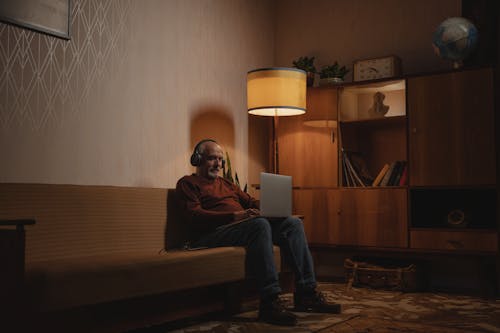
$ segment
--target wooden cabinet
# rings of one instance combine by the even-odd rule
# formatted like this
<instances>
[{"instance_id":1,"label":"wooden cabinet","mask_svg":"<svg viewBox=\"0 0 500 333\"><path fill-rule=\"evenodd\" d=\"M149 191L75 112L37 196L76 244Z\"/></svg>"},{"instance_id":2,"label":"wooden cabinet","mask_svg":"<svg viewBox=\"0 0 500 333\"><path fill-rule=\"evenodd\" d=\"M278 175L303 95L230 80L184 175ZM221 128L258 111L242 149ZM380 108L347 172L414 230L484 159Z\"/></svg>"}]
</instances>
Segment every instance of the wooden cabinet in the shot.
<instances>
[{"instance_id":1,"label":"wooden cabinet","mask_svg":"<svg viewBox=\"0 0 500 333\"><path fill-rule=\"evenodd\" d=\"M493 77L491 69L475 69L409 78L407 85L409 121L409 174L410 228L410 248L417 249L480 252L498 252L498 220L496 209L496 169L495 136L493 98ZM453 216L458 217L457 221L450 220Z\"/></svg>"},{"instance_id":2,"label":"wooden cabinet","mask_svg":"<svg viewBox=\"0 0 500 333\"><path fill-rule=\"evenodd\" d=\"M304 224L309 243L316 244L346 245L363 246L392 247L407 247L407 227L406 223L407 207L407 195L405 189L372 189L299 189L294 191L294 209L296 214L305 215Z\"/></svg>"},{"instance_id":3,"label":"wooden cabinet","mask_svg":"<svg viewBox=\"0 0 500 333\"><path fill-rule=\"evenodd\" d=\"M492 69L472 69L444 73L358 83L349 83L333 88L308 88L308 109L305 116L280 118L279 131L280 165L281 173L294 176L294 212L305 216L304 225L310 244L444 251L497 252L498 247L498 228L496 178L496 161ZM397 161L406 163L407 181L375 186L372 181L384 166ZM362 159L364 178L357 182L347 179L345 155L354 154ZM312 114L314 119L319 114L327 114L331 126L322 128L307 127L304 123ZM459 230L447 221L451 212L462 209L467 221Z\"/></svg>"},{"instance_id":4,"label":"wooden cabinet","mask_svg":"<svg viewBox=\"0 0 500 333\"><path fill-rule=\"evenodd\" d=\"M405 189L377 189L372 188L368 189L345 189L341 190L339 209L338 213L340 217L337 224L333 230L336 235L335 244L348 245L386 247L407 247L407 194Z\"/></svg>"},{"instance_id":5,"label":"wooden cabinet","mask_svg":"<svg viewBox=\"0 0 500 333\"><path fill-rule=\"evenodd\" d=\"M491 68L409 78L407 91L408 95L410 166L410 186L455 186L495 184L496 172L494 137L493 80Z\"/></svg>"},{"instance_id":6,"label":"wooden cabinet","mask_svg":"<svg viewBox=\"0 0 500 333\"><path fill-rule=\"evenodd\" d=\"M305 231L309 244L335 244L339 240L338 230L340 211L340 193L339 189L324 189L318 188L310 189L295 189L293 192L293 200L294 214L303 215Z\"/></svg>"}]
</instances>

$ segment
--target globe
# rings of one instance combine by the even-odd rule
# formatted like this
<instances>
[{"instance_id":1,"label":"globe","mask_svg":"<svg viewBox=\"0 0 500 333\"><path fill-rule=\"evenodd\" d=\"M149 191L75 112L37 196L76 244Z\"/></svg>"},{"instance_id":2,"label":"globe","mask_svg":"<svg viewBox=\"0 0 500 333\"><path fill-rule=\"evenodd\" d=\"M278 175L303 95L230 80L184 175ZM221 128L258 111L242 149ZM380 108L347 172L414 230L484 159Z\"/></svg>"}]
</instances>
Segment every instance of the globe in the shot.
<instances>
[{"instance_id":1,"label":"globe","mask_svg":"<svg viewBox=\"0 0 500 333\"><path fill-rule=\"evenodd\" d=\"M433 36L433 45L435 53L442 58L453 62L453 68L460 68L463 64L463 60L469 56L475 48L477 44L479 36L478 31L472 22L462 17L453 17L445 20L438 26Z\"/></svg>"}]
</instances>

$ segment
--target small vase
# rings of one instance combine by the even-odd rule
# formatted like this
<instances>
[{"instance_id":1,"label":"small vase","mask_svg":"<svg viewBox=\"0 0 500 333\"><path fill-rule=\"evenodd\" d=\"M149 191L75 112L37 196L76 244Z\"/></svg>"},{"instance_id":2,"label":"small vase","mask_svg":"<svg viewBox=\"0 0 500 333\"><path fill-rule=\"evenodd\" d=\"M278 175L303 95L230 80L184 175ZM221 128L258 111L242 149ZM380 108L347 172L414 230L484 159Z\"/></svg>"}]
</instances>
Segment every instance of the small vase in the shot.
<instances>
[{"instance_id":1,"label":"small vase","mask_svg":"<svg viewBox=\"0 0 500 333\"><path fill-rule=\"evenodd\" d=\"M331 78L326 78L320 79L319 84L320 86L333 85L340 84L344 82L344 81L342 78L338 77L329 77Z\"/></svg>"}]
</instances>

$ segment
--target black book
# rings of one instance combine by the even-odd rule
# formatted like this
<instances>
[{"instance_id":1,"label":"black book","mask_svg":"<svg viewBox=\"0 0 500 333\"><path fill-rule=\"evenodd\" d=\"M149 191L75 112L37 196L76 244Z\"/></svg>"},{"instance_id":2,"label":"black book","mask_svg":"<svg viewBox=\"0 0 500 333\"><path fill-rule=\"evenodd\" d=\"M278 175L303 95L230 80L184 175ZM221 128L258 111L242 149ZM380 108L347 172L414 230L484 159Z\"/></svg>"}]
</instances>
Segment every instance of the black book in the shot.
<instances>
[{"instance_id":1,"label":"black book","mask_svg":"<svg viewBox=\"0 0 500 333\"><path fill-rule=\"evenodd\" d=\"M397 171L398 171L394 180L393 186L399 186L400 179L404 170L406 165L406 161L402 160L404 161L400 161L400 164Z\"/></svg>"},{"instance_id":2,"label":"black book","mask_svg":"<svg viewBox=\"0 0 500 333\"><path fill-rule=\"evenodd\" d=\"M398 174L401 167L401 161L395 161L395 164L390 176L389 180L388 181L387 186L394 186L397 175Z\"/></svg>"}]
</instances>

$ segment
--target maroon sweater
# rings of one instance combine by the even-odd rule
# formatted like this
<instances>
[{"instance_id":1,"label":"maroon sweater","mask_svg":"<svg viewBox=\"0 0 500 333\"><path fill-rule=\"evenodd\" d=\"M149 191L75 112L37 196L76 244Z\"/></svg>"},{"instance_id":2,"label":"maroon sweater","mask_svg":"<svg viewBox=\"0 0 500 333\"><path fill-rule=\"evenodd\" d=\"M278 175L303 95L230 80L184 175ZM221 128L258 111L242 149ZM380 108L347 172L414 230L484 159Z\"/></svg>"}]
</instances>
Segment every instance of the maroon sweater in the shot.
<instances>
[{"instance_id":1,"label":"maroon sweater","mask_svg":"<svg viewBox=\"0 0 500 333\"><path fill-rule=\"evenodd\" d=\"M185 218L190 226L191 236L191 240L196 240L199 236L212 231L219 226L233 222L234 218L233 212L244 210L250 208L259 208L259 202L255 199L243 191L236 185L220 177L212 180L194 174L192 175L183 177L177 182L176 193L181 203L184 213Z\"/></svg>"}]
</instances>

